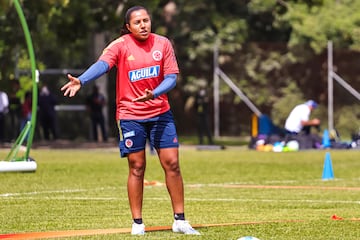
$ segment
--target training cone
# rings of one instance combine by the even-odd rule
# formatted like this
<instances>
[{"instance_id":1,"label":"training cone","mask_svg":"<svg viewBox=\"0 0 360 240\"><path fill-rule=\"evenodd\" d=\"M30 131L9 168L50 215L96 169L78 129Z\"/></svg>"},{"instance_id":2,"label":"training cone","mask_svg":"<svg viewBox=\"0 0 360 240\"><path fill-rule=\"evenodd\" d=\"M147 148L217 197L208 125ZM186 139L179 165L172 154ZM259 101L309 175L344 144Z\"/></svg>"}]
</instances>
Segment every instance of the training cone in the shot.
<instances>
[{"instance_id":1,"label":"training cone","mask_svg":"<svg viewBox=\"0 0 360 240\"><path fill-rule=\"evenodd\" d=\"M323 170L322 179L325 180L329 180L334 178L334 175L332 165L331 157L329 152L327 152L325 156L325 158Z\"/></svg>"},{"instance_id":2,"label":"training cone","mask_svg":"<svg viewBox=\"0 0 360 240\"><path fill-rule=\"evenodd\" d=\"M322 142L322 144L323 148L330 148L331 146L329 131L326 128L323 133Z\"/></svg>"}]
</instances>

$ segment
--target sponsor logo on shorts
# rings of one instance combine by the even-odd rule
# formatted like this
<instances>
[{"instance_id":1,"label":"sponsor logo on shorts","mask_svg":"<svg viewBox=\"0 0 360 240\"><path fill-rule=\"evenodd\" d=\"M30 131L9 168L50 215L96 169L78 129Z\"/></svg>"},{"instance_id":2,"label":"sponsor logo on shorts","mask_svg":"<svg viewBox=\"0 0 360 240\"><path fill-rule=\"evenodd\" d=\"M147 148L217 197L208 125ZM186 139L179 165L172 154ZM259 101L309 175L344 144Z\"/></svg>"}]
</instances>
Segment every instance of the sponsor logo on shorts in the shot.
<instances>
[{"instance_id":1,"label":"sponsor logo on shorts","mask_svg":"<svg viewBox=\"0 0 360 240\"><path fill-rule=\"evenodd\" d=\"M158 77L160 73L160 66L158 65L154 66L135 70L129 72L129 78L131 82L135 82L141 80L151 78Z\"/></svg>"},{"instance_id":2,"label":"sponsor logo on shorts","mask_svg":"<svg viewBox=\"0 0 360 240\"><path fill-rule=\"evenodd\" d=\"M131 148L133 145L133 141L130 139L126 139L125 141L125 145L127 148Z\"/></svg>"},{"instance_id":3,"label":"sponsor logo on shorts","mask_svg":"<svg viewBox=\"0 0 360 240\"><path fill-rule=\"evenodd\" d=\"M124 133L124 138L128 138L134 136L135 136L135 131L129 131L131 132Z\"/></svg>"}]
</instances>

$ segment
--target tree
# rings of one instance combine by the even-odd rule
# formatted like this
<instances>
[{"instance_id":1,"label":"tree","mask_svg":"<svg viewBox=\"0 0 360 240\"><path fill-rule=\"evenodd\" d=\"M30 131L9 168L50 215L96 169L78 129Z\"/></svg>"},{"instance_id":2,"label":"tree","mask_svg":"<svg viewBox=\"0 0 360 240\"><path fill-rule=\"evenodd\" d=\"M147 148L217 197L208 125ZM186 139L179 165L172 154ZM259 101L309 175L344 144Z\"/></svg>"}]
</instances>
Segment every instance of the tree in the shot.
<instances>
[{"instance_id":1,"label":"tree","mask_svg":"<svg viewBox=\"0 0 360 240\"><path fill-rule=\"evenodd\" d=\"M297 88L300 96L326 103L326 68L324 64L326 57L326 41L333 40L335 49L345 49L357 52L360 48L360 15L353 9L360 9L360 1L352 0L244 0L226 0L222 1L212 0L159 0L145 1L133 0L123 1L107 0L103 1L91 0L86 1L68 0L41 0L41 4L37 1L21 0L33 39L36 57L40 68L85 68L97 58L92 51L93 33L105 32L109 42L117 37L127 8L134 5L145 5L152 13L154 32L166 35L173 41L181 72L177 88L172 93L182 100L174 102L182 114L187 99L197 90L199 79L206 82L207 86L212 87L213 63L213 50L216 43L220 50L219 63L230 77L263 112L270 113L277 107L281 99L291 99L291 91ZM15 78L14 69L16 65L26 67L27 54L23 34L11 0L0 0L0 84L4 85L5 80ZM242 101L226 86L222 86L221 90L224 102L236 105ZM280 121L285 116L278 116ZM279 108L273 112L281 112ZM351 80L356 83L357 78Z\"/></svg>"}]
</instances>

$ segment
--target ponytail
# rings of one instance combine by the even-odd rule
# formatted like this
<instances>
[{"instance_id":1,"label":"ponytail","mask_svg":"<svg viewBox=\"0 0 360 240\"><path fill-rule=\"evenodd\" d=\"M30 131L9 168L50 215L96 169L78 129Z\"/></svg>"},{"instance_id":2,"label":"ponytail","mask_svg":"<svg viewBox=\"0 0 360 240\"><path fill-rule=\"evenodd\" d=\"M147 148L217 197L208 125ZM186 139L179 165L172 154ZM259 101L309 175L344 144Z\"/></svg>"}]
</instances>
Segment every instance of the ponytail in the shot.
<instances>
[{"instance_id":1,"label":"ponytail","mask_svg":"<svg viewBox=\"0 0 360 240\"><path fill-rule=\"evenodd\" d=\"M124 22L124 23L120 31L120 36L122 36L130 33L130 32L127 27L126 25L128 24Z\"/></svg>"}]
</instances>

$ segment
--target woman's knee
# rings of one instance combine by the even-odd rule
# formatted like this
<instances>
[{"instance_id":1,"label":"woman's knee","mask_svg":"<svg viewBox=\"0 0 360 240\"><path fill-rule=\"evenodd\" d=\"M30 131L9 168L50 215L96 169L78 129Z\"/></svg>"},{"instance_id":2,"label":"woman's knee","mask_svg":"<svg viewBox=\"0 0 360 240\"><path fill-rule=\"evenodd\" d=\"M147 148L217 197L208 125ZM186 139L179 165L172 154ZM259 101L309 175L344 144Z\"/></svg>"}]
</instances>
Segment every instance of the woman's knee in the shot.
<instances>
[{"instance_id":1,"label":"woman's knee","mask_svg":"<svg viewBox=\"0 0 360 240\"><path fill-rule=\"evenodd\" d=\"M134 176L139 177L143 177L145 172L146 164L145 159L141 157L131 156L129 156L128 161L129 169L129 173Z\"/></svg>"},{"instance_id":2,"label":"woman's knee","mask_svg":"<svg viewBox=\"0 0 360 240\"><path fill-rule=\"evenodd\" d=\"M130 174L136 177L142 178L144 176L145 172L145 168L144 166L140 166L132 165L131 167L130 165L129 172Z\"/></svg>"},{"instance_id":3,"label":"woman's knee","mask_svg":"<svg viewBox=\"0 0 360 240\"><path fill-rule=\"evenodd\" d=\"M163 165L165 171L169 173L180 174L180 167L179 162L177 158L173 159L170 159L166 160L164 164Z\"/></svg>"}]
</instances>

